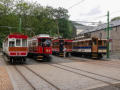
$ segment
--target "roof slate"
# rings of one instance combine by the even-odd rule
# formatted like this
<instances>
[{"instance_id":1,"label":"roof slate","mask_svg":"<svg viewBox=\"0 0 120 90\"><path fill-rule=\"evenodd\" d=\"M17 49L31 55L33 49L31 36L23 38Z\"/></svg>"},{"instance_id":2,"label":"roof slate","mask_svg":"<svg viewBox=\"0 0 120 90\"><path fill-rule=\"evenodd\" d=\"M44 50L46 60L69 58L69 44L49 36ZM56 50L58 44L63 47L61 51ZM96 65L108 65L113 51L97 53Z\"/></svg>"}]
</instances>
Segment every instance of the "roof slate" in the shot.
<instances>
[{"instance_id":1,"label":"roof slate","mask_svg":"<svg viewBox=\"0 0 120 90\"><path fill-rule=\"evenodd\" d=\"M92 29L88 29L87 31L87 29L81 32L81 34L92 32L100 30L105 30L103 29L107 28L107 24L105 23L103 24L101 24L97 26ZM110 27L112 27L119 26L120 24L120 20L118 20L110 22Z\"/></svg>"}]
</instances>

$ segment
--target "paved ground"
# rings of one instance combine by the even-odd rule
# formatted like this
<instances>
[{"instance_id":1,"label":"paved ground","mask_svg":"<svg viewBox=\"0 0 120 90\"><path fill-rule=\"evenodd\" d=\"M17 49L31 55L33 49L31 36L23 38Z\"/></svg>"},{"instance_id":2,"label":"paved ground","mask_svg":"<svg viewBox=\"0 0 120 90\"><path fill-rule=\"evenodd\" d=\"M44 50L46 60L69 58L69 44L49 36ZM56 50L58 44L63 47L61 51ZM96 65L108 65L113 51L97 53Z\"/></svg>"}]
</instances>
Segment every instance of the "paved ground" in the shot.
<instances>
[{"instance_id":1,"label":"paved ground","mask_svg":"<svg viewBox=\"0 0 120 90\"><path fill-rule=\"evenodd\" d=\"M42 62L33 60L28 58L25 64L23 65L10 65L9 63L5 62L2 56L0 54L0 65L2 68L5 67L3 71L7 74L5 76L3 73L0 73L0 75L7 77L7 79L6 80L2 79L3 80L6 82L7 80L7 83L3 86L7 88L5 88L0 89L1 90L9 90L14 88L14 90L120 90L120 60L113 61L95 60L87 59L76 57L62 58L54 56L51 56L52 58L50 62ZM11 88L8 89L8 86L9 87ZM9 76L7 75L8 72ZM7 68L7 72L6 70ZM9 78L10 76L10 80ZM12 86L11 84L12 82Z\"/></svg>"},{"instance_id":2,"label":"paved ground","mask_svg":"<svg viewBox=\"0 0 120 90\"><path fill-rule=\"evenodd\" d=\"M12 84L9 77L5 67L0 67L0 90L13 90Z\"/></svg>"}]
</instances>

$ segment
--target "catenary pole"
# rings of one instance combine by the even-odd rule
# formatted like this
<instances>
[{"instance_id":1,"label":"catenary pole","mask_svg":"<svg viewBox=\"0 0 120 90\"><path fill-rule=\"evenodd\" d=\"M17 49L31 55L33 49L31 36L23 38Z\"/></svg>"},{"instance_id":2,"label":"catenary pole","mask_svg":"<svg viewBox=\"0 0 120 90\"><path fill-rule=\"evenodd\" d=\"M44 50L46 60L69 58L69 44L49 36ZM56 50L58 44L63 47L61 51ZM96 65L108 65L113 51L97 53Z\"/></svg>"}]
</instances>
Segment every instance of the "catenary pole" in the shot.
<instances>
[{"instance_id":1,"label":"catenary pole","mask_svg":"<svg viewBox=\"0 0 120 90\"><path fill-rule=\"evenodd\" d=\"M22 25L22 21L20 17L19 26L19 32L22 33L21 27Z\"/></svg>"},{"instance_id":2,"label":"catenary pole","mask_svg":"<svg viewBox=\"0 0 120 90\"><path fill-rule=\"evenodd\" d=\"M109 10L107 13L107 58L111 57L110 56L109 46L110 47L109 41L110 35L109 36L110 32L110 28L109 25L110 27L109 18Z\"/></svg>"}]
</instances>

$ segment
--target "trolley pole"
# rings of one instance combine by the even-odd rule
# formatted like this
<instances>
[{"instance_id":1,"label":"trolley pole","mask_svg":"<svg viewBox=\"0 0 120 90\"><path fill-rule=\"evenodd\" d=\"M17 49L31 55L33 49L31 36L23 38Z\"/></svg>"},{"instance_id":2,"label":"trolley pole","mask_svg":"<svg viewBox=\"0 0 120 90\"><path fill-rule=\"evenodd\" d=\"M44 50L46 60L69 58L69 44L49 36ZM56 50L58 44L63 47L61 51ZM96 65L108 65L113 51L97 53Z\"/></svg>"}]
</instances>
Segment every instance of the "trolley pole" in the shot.
<instances>
[{"instance_id":1,"label":"trolley pole","mask_svg":"<svg viewBox=\"0 0 120 90\"><path fill-rule=\"evenodd\" d=\"M110 56L109 48L110 44L109 46L109 42L110 34L109 36L110 32L110 28L109 25L110 27L109 16L109 10L107 13L107 58L111 57Z\"/></svg>"},{"instance_id":2,"label":"trolley pole","mask_svg":"<svg viewBox=\"0 0 120 90\"><path fill-rule=\"evenodd\" d=\"M22 32L21 28L22 24L22 21L20 17L19 25L19 29L18 29L21 34Z\"/></svg>"}]
</instances>

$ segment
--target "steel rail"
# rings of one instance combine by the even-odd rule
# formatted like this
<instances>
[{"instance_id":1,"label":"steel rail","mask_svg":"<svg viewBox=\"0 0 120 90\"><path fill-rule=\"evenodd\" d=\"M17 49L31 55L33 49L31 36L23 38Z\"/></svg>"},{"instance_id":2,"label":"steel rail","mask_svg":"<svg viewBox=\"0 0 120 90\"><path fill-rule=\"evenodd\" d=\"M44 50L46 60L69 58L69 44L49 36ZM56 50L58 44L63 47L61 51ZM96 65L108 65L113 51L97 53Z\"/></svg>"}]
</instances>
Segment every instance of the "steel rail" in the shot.
<instances>
[{"instance_id":1,"label":"steel rail","mask_svg":"<svg viewBox=\"0 0 120 90\"><path fill-rule=\"evenodd\" d=\"M52 64L47 64L49 65L63 70L66 71L79 75L87 77L95 80L100 81L109 85L111 85L116 88L120 89L120 86L116 86L116 85L104 80L102 80L92 77L88 75L82 74L78 72L73 71L68 69L63 68Z\"/></svg>"},{"instance_id":2,"label":"steel rail","mask_svg":"<svg viewBox=\"0 0 120 90\"><path fill-rule=\"evenodd\" d=\"M30 68L29 67L24 65L25 69L26 68L37 76L45 81L52 86L58 90L60 90L60 88L53 84L42 76L34 71Z\"/></svg>"}]
</instances>

